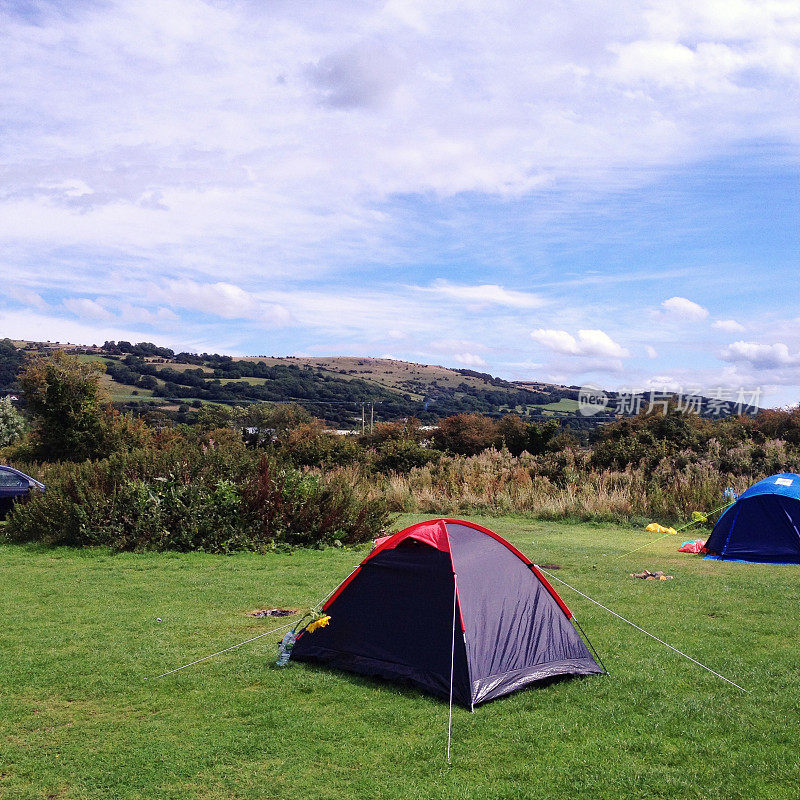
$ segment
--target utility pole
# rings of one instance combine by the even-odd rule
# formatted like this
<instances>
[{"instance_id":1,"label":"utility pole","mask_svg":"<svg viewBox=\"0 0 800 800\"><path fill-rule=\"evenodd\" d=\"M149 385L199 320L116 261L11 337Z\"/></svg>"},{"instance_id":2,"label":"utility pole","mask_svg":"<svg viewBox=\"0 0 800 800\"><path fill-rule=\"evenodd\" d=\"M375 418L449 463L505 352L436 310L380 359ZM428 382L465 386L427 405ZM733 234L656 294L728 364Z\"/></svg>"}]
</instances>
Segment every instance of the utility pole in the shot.
<instances>
[{"instance_id":1,"label":"utility pole","mask_svg":"<svg viewBox=\"0 0 800 800\"><path fill-rule=\"evenodd\" d=\"M366 404L362 403L362 420L361 418L362 426L361 430L362 436L365 432L365 405Z\"/></svg>"},{"instance_id":2,"label":"utility pole","mask_svg":"<svg viewBox=\"0 0 800 800\"><path fill-rule=\"evenodd\" d=\"M374 433L374 403L371 403L371 411L370 430L371 434Z\"/></svg>"}]
</instances>

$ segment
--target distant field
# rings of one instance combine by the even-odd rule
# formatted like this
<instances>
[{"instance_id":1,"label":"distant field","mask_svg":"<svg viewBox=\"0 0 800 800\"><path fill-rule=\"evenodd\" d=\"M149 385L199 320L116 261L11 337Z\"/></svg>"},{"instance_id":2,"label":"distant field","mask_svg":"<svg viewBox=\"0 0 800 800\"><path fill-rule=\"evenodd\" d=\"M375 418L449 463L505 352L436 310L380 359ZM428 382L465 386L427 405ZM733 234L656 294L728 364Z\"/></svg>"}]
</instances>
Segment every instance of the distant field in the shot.
<instances>
[{"instance_id":1,"label":"distant field","mask_svg":"<svg viewBox=\"0 0 800 800\"><path fill-rule=\"evenodd\" d=\"M574 413L580 408L578 401L567 398L562 398L557 402L533 407L543 411Z\"/></svg>"},{"instance_id":2,"label":"distant field","mask_svg":"<svg viewBox=\"0 0 800 800\"><path fill-rule=\"evenodd\" d=\"M251 385L263 385L268 382L266 378L248 377L243 378L231 379L220 379L220 384L239 383L247 383Z\"/></svg>"},{"instance_id":3,"label":"distant field","mask_svg":"<svg viewBox=\"0 0 800 800\"><path fill-rule=\"evenodd\" d=\"M800 569L707 561L678 553L674 536L624 558L617 556L650 540L647 534L624 527L541 522L509 517L477 520L497 530L539 563L560 565L559 576L749 689L745 695L565 589L561 592L601 653L612 675L561 682L520 692L469 712L455 708L453 766L444 764L447 705L411 689L295 663L283 671L273 666L279 633L155 682L144 679L273 628L281 622L246 616L249 609L310 606L343 579L366 551L325 550L272 555L130 554L0 545L0 743L0 798L11 800L155 800L279 798L416 800L639 800L643 798L737 800L795 800L800 783L797 636L800 625ZM643 568L667 570L675 580L649 583L627 576ZM421 519L406 515L398 526Z\"/></svg>"},{"instance_id":4,"label":"distant field","mask_svg":"<svg viewBox=\"0 0 800 800\"><path fill-rule=\"evenodd\" d=\"M150 400L154 395L152 390L143 388L137 389L133 387L115 382L107 375L103 375L101 379L101 386L107 390L113 402L126 402L133 401ZM132 394L133 390L137 392L137 396Z\"/></svg>"}]
</instances>

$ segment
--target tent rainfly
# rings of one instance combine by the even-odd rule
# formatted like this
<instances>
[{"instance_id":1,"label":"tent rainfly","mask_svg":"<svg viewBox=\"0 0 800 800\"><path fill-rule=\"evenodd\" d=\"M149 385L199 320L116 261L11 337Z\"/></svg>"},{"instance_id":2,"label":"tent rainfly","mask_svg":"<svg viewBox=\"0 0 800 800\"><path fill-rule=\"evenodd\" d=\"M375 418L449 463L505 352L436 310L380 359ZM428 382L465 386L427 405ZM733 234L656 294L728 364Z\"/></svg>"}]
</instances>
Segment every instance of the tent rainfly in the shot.
<instances>
[{"instance_id":1,"label":"tent rainfly","mask_svg":"<svg viewBox=\"0 0 800 800\"><path fill-rule=\"evenodd\" d=\"M597 674L602 672L574 625L571 612L535 565L500 536L474 523L450 519L438 519L417 524L380 541L324 605L322 611L331 617L328 627L301 631L291 652L292 660L321 663L356 673L411 683L423 690L470 708L540 681L562 676Z\"/></svg>"},{"instance_id":2,"label":"tent rainfly","mask_svg":"<svg viewBox=\"0 0 800 800\"><path fill-rule=\"evenodd\" d=\"M781 473L761 480L746 490L720 517L706 543L704 552L715 558L766 563L800 563L800 475L792 473Z\"/></svg>"}]
</instances>

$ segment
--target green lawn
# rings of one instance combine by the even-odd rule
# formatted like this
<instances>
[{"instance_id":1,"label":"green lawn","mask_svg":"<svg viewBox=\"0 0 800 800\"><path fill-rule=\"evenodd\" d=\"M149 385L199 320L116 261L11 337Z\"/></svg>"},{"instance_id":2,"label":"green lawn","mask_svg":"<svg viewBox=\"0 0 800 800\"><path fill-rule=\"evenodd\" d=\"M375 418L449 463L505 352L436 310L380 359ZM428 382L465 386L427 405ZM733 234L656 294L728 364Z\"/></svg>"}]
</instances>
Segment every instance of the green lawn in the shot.
<instances>
[{"instance_id":1,"label":"green lawn","mask_svg":"<svg viewBox=\"0 0 800 800\"><path fill-rule=\"evenodd\" d=\"M475 519L503 534L540 564L560 564L559 576L746 687L745 695L565 589L561 592L599 650L612 675L567 681L517 693L469 712L455 708L453 766L445 764L447 705L410 689L298 664L280 670L273 666L279 633L155 682L144 679L272 628L281 621L247 617L248 609L309 606L344 578L363 553L333 550L271 555L129 554L1 545L0 551L0 798L118 799L245 798L476 798L546 798L556 800L637 798L796 798L800 781L800 662L796 640L800 624L800 568L712 562L676 553L675 536L622 559L614 557L648 541L648 534L617 526L546 523L517 518ZM658 582L630 579L629 571L665 569L675 580Z\"/></svg>"}]
</instances>

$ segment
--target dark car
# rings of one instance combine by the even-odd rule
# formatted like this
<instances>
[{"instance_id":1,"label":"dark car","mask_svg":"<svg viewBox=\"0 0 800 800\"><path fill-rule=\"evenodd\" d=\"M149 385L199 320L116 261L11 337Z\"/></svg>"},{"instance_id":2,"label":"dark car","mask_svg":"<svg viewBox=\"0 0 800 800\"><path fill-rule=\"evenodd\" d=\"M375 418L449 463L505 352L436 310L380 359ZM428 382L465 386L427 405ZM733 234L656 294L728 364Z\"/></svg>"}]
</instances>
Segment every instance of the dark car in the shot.
<instances>
[{"instance_id":1,"label":"dark car","mask_svg":"<svg viewBox=\"0 0 800 800\"><path fill-rule=\"evenodd\" d=\"M0 466L0 519L4 519L16 500L26 500L33 491L44 491L46 485L11 467L5 466Z\"/></svg>"}]
</instances>

